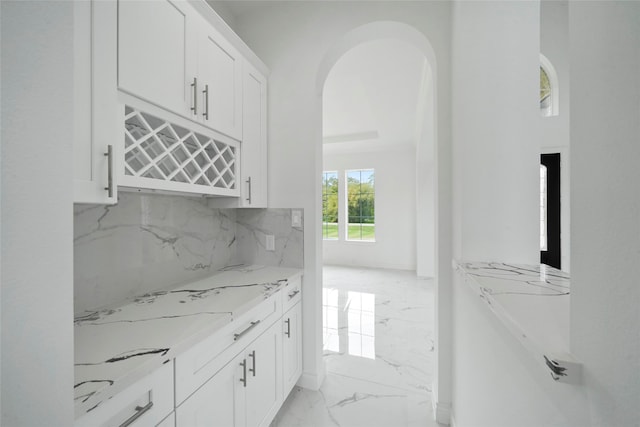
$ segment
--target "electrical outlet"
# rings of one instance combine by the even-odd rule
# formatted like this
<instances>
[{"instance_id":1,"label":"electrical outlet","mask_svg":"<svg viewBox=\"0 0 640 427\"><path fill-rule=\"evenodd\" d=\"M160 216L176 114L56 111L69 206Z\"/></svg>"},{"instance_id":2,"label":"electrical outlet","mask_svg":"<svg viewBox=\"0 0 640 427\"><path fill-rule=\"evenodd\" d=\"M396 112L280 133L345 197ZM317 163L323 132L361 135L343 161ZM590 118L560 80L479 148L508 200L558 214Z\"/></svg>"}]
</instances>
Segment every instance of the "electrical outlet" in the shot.
<instances>
[{"instance_id":1,"label":"electrical outlet","mask_svg":"<svg viewBox=\"0 0 640 427\"><path fill-rule=\"evenodd\" d=\"M302 211L298 209L292 209L291 212L291 225L292 227L301 228L302 226Z\"/></svg>"},{"instance_id":2,"label":"electrical outlet","mask_svg":"<svg viewBox=\"0 0 640 427\"><path fill-rule=\"evenodd\" d=\"M265 246L267 251L275 251L275 240L274 235L266 235L265 238Z\"/></svg>"}]
</instances>

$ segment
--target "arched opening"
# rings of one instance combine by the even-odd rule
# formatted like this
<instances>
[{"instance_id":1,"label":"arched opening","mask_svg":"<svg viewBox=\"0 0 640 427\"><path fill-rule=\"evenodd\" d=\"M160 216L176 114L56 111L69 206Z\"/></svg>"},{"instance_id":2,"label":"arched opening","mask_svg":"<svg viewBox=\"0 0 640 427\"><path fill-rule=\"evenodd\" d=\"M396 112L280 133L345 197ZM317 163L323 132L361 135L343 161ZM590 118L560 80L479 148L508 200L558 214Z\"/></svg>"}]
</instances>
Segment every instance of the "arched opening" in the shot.
<instances>
[{"instance_id":1,"label":"arched opening","mask_svg":"<svg viewBox=\"0 0 640 427\"><path fill-rule=\"evenodd\" d=\"M540 112L543 117L556 116L559 114L559 89L557 72L547 57L540 53Z\"/></svg>"},{"instance_id":2,"label":"arched opening","mask_svg":"<svg viewBox=\"0 0 640 427\"><path fill-rule=\"evenodd\" d=\"M415 148L415 216L416 220L415 267L417 275L423 277L433 277L435 284L436 306L438 305L437 287L441 285L438 280L438 212L437 111L437 70L434 51L424 35L411 26L396 22L383 21L367 24L357 28L346 34L326 52L319 68L316 84L317 92L321 99L325 83L333 68L343 56L353 49L366 43L385 39L398 40L411 45L420 52L424 59L419 88L419 101L416 107L417 124L414 132ZM434 321L435 361L433 384L435 388L438 383L438 362L440 350L438 327L438 307L433 312ZM361 132L360 137L372 137L371 133ZM433 390L432 399L436 400L437 390ZM428 384L428 389L432 391L432 384Z\"/></svg>"}]
</instances>

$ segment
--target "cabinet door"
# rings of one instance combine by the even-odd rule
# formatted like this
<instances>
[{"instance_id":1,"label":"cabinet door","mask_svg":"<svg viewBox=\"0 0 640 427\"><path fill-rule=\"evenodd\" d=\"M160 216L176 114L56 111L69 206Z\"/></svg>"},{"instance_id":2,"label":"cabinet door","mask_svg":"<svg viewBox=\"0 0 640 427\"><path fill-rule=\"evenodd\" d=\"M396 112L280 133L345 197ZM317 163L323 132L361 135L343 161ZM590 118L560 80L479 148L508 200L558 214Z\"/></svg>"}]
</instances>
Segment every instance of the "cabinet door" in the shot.
<instances>
[{"instance_id":1,"label":"cabinet door","mask_svg":"<svg viewBox=\"0 0 640 427\"><path fill-rule=\"evenodd\" d=\"M238 406L234 394L236 384L239 380L236 359L229 363L177 408L176 413L176 425L183 427L208 427L212 426L229 427L240 425L237 419Z\"/></svg>"},{"instance_id":2,"label":"cabinet door","mask_svg":"<svg viewBox=\"0 0 640 427\"><path fill-rule=\"evenodd\" d=\"M113 204L117 203L117 173L119 162L119 142L122 137L119 131L121 125L117 99L116 79L117 75L117 8L115 2L97 1L74 2L74 203L96 203ZM110 158L107 154L111 150Z\"/></svg>"},{"instance_id":3,"label":"cabinet door","mask_svg":"<svg viewBox=\"0 0 640 427\"><path fill-rule=\"evenodd\" d=\"M209 24L201 19L198 41L198 75L199 83L198 87L199 109L198 114L203 124L230 137L240 140L242 136L242 59L238 51Z\"/></svg>"},{"instance_id":4,"label":"cabinet door","mask_svg":"<svg viewBox=\"0 0 640 427\"><path fill-rule=\"evenodd\" d=\"M275 416L282 402L281 363L281 322L276 322L249 346L245 352L247 367L247 383L244 402L245 410L246 427L268 426Z\"/></svg>"},{"instance_id":5,"label":"cabinet door","mask_svg":"<svg viewBox=\"0 0 640 427\"><path fill-rule=\"evenodd\" d=\"M194 55L190 50L189 40L193 37L191 24L193 13L185 1L160 0L156 1L118 0L118 84L119 88L154 104L186 116L191 114L190 110L192 93L190 85L195 75L192 64Z\"/></svg>"},{"instance_id":6,"label":"cabinet door","mask_svg":"<svg viewBox=\"0 0 640 427\"><path fill-rule=\"evenodd\" d=\"M298 380L302 372L302 351L301 316L301 303L298 302L295 306L285 313L282 319L283 329L283 355L282 359L283 365L283 399L287 399L286 398Z\"/></svg>"},{"instance_id":7,"label":"cabinet door","mask_svg":"<svg viewBox=\"0 0 640 427\"><path fill-rule=\"evenodd\" d=\"M241 149L241 164L242 186L241 194L243 207L267 207L267 119L266 115L267 107L267 78L247 62L245 61L243 79L243 137Z\"/></svg>"}]
</instances>

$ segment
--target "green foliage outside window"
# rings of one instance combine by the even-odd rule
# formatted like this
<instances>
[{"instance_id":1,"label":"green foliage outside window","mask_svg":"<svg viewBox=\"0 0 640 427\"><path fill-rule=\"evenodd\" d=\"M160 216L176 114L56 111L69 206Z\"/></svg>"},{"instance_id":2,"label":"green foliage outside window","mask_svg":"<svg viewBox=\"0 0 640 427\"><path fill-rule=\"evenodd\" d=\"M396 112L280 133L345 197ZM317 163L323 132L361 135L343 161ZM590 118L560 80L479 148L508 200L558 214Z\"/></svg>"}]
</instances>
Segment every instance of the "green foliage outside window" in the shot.
<instances>
[{"instance_id":1,"label":"green foliage outside window","mask_svg":"<svg viewBox=\"0 0 640 427\"><path fill-rule=\"evenodd\" d=\"M375 177L374 170L353 170L347 172L347 184L348 232L348 240L375 240Z\"/></svg>"},{"instance_id":2,"label":"green foliage outside window","mask_svg":"<svg viewBox=\"0 0 640 427\"><path fill-rule=\"evenodd\" d=\"M337 172L323 172L323 239L337 239L338 237L337 225L338 221L338 177Z\"/></svg>"},{"instance_id":3,"label":"green foliage outside window","mask_svg":"<svg viewBox=\"0 0 640 427\"><path fill-rule=\"evenodd\" d=\"M541 67L540 68L540 102L542 103L546 98L550 96L551 92L551 87L550 83L549 78L545 70Z\"/></svg>"}]
</instances>

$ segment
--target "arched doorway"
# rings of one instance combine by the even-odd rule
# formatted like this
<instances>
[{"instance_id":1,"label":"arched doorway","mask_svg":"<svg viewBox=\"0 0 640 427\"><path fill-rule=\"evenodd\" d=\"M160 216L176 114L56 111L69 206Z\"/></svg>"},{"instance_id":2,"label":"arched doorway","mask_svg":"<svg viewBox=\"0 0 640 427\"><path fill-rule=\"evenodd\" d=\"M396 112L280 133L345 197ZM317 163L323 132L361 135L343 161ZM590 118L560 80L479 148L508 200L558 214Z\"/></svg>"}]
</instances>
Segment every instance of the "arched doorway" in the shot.
<instances>
[{"instance_id":1,"label":"arched doorway","mask_svg":"<svg viewBox=\"0 0 640 427\"><path fill-rule=\"evenodd\" d=\"M407 24L389 21L380 21L363 25L347 33L327 51L320 64L316 81L316 92L321 99L326 80L331 70L340 58L347 52L360 44L381 39L399 39L411 44L421 51L426 60L425 76L421 90L423 102L420 106L421 125L417 131L416 158L416 261L416 270L419 276L434 276L436 286L434 322L435 328L436 366L434 370L433 397L436 420L448 423L450 394L450 343L450 323L448 310L438 309L450 303L450 269L448 265L450 258L451 239L450 230L450 180L445 176L444 180L439 180L440 172L438 168L437 89L437 65L434 50L424 34ZM317 176L321 176L322 170L317 170ZM439 227L441 218L443 227ZM440 200L446 201L441 206ZM442 408L438 405L442 401Z\"/></svg>"}]
</instances>

